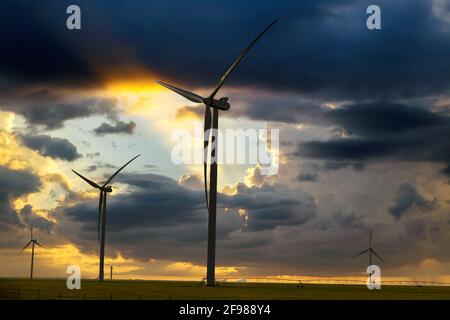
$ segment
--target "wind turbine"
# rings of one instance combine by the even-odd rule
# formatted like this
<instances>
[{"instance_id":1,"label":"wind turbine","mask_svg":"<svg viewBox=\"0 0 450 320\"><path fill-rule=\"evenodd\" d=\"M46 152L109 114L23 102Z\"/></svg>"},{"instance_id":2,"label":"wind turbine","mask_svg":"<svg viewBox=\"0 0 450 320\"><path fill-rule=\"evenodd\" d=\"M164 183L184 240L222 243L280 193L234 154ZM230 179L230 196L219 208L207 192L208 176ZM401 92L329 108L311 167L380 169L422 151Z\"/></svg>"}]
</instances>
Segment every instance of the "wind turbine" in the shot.
<instances>
[{"instance_id":1,"label":"wind turbine","mask_svg":"<svg viewBox=\"0 0 450 320\"><path fill-rule=\"evenodd\" d=\"M379 259L383 262L385 261L375 252L375 251L372 247L372 241L373 233L373 229L371 229L370 231L369 244L369 248L355 255L355 256L352 257L355 258L359 256L368 252L369 254L369 266L373 265L372 264L372 254L373 254ZM370 280L369 280L371 283L371 276L372 274L369 275Z\"/></svg>"},{"instance_id":2,"label":"wind turbine","mask_svg":"<svg viewBox=\"0 0 450 320\"><path fill-rule=\"evenodd\" d=\"M30 279L33 279L34 261L35 244L43 248L45 247L43 245L39 243L37 239L33 238L33 226L31 226L31 237L29 242L23 247L22 251L24 251L27 247L31 245L32 250L31 255L31 266L30 275Z\"/></svg>"},{"instance_id":3,"label":"wind turbine","mask_svg":"<svg viewBox=\"0 0 450 320\"><path fill-rule=\"evenodd\" d=\"M217 190L217 164L216 159L218 158L217 141L216 134L218 127L219 110L225 111L231 108L228 102L228 97L223 97L219 99L214 98L232 72L250 50L257 42L279 19L276 19L257 35L254 39L242 52L233 63L226 71L215 88L209 96L205 98L197 94L158 80L159 84L179 94L192 102L201 103L205 104L204 131L204 180L206 204L208 212L208 238L207 261L207 285L211 286L215 285L215 257L216 235L216 212ZM208 192L207 166L209 142L211 138L210 156L211 160L209 174L209 195ZM214 133L211 136L211 128ZM213 110L211 115L211 107Z\"/></svg>"},{"instance_id":4,"label":"wind turbine","mask_svg":"<svg viewBox=\"0 0 450 320\"><path fill-rule=\"evenodd\" d=\"M112 187L108 185L120 171L124 169L127 165L141 155L137 155L120 168L101 186L83 176L74 170L71 170L90 185L100 191L99 198L98 224L98 239L100 243L100 251L99 274L99 281L104 281L104 265L105 243L105 238L106 216L106 205L107 193L112 193Z\"/></svg>"}]
</instances>

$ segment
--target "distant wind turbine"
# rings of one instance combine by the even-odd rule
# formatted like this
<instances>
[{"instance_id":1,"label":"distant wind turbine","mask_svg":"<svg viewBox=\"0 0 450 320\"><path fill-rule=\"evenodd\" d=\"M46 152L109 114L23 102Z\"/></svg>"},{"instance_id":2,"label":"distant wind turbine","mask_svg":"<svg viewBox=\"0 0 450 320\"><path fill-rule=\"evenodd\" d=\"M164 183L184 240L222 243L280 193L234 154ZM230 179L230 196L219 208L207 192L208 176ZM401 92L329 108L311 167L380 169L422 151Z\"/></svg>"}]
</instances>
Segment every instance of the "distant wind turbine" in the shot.
<instances>
[{"instance_id":1,"label":"distant wind turbine","mask_svg":"<svg viewBox=\"0 0 450 320\"><path fill-rule=\"evenodd\" d=\"M31 226L31 237L29 242L23 247L22 251L24 251L27 247L31 245L32 252L31 253L31 266L30 275L30 279L33 279L34 261L35 244L36 245L37 245L43 248L44 248L44 246L38 242L38 240L33 237L33 226Z\"/></svg>"},{"instance_id":2,"label":"distant wind turbine","mask_svg":"<svg viewBox=\"0 0 450 320\"><path fill-rule=\"evenodd\" d=\"M375 251L372 247L372 241L373 233L373 229L371 229L370 232L369 242L369 246L368 249L365 250L352 257L355 258L359 256L368 252L369 254L369 266L373 265L372 264L372 254L373 254L379 259L383 262L385 261L375 252ZM371 274L369 276L371 279Z\"/></svg>"},{"instance_id":3,"label":"distant wind turbine","mask_svg":"<svg viewBox=\"0 0 450 320\"><path fill-rule=\"evenodd\" d=\"M99 199L98 224L98 239L100 243L100 251L99 274L99 281L104 281L104 265L105 243L105 238L106 216L106 205L107 193L112 193L112 187L108 185L120 171L124 169L127 165L141 155L138 155L129 161L119 169L101 186L83 176L74 170L72 170L73 172L93 187L100 190Z\"/></svg>"},{"instance_id":4,"label":"distant wind turbine","mask_svg":"<svg viewBox=\"0 0 450 320\"><path fill-rule=\"evenodd\" d=\"M228 102L228 97L224 97L219 99L214 98L232 72L250 50L256 43L278 20L277 18L261 32L257 36L239 56L223 75L218 84L212 92L207 98L201 96L197 94L161 81L158 81L159 84L179 94L192 102L201 103L205 104L204 131L204 180L206 204L208 211L208 239L207 262L207 285L211 286L215 285L215 257L216 235L216 212L217 190L217 164L215 159L218 159L217 141L217 137L212 138L210 129L216 132L218 128L218 123L219 109L225 111L231 108ZM211 139L211 148L210 155L211 159L210 170L209 196L208 193L207 164L208 155L209 139ZM213 110L211 115L211 107Z\"/></svg>"}]
</instances>

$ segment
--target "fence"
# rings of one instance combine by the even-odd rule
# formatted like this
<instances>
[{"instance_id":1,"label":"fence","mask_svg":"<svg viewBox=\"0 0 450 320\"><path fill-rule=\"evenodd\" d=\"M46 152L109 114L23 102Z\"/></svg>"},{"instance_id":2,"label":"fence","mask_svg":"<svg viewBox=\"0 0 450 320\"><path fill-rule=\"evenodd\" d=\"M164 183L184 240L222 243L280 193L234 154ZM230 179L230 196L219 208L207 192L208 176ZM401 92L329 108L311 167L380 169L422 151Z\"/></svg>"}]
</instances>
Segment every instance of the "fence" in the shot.
<instances>
[{"instance_id":1,"label":"fence","mask_svg":"<svg viewBox=\"0 0 450 320\"><path fill-rule=\"evenodd\" d=\"M142 300L150 298L155 298L155 295L149 292L148 293L136 291L113 291L98 289L68 290L27 289L23 288L18 289L6 288L0 288L0 300ZM366 286L366 280L360 279L297 279L275 278L258 277L238 278L230 278L218 278L217 283L219 287L224 286L238 286L244 283L250 287L257 287L261 285L270 283L275 286L281 286L292 285L298 288L303 288L309 285L317 284L333 286L338 285L357 285ZM382 286L414 286L418 287L435 286L450 286L450 283L427 281L382 281ZM171 299L170 292L164 293L160 291L157 295L157 299ZM204 278L201 282L192 282L182 285L187 287L196 286L201 286L205 284Z\"/></svg>"},{"instance_id":2,"label":"fence","mask_svg":"<svg viewBox=\"0 0 450 320\"><path fill-rule=\"evenodd\" d=\"M74 290L70 291L64 290L65 291L55 290L45 290L37 289L39 290L27 289L0 289L0 300L143 300L143 295L139 293L121 292L114 291L114 292L101 291L91 290L93 291Z\"/></svg>"},{"instance_id":3,"label":"fence","mask_svg":"<svg viewBox=\"0 0 450 320\"><path fill-rule=\"evenodd\" d=\"M295 279L276 277L272 278L264 277L233 278L232 278L218 278L217 281L227 283L227 282L262 283L290 283L302 285L309 284L339 285L366 285L368 279L347 279L313 278ZM429 281L391 281L381 281L382 285L403 286L414 286L418 287L431 286L450 286L450 283L443 282ZM202 283L204 283L206 279L202 279Z\"/></svg>"}]
</instances>

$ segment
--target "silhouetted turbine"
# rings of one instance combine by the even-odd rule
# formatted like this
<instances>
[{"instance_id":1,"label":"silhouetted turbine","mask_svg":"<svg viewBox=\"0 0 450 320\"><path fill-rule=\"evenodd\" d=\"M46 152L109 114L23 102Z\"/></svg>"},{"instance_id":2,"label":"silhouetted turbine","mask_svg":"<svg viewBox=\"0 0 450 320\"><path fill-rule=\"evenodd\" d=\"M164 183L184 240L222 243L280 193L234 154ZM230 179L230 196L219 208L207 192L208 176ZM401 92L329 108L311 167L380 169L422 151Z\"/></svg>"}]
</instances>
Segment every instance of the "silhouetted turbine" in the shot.
<instances>
[{"instance_id":1,"label":"silhouetted turbine","mask_svg":"<svg viewBox=\"0 0 450 320\"><path fill-rule=\"evenodd\" d=\"M107 185L112 181L117 174L140 155L133 158L120 168L101 186L83 176L74 170L71 170L90 185L95 188L100 190L99 199L98 224L98 239L100 243L100 251L99 274L99 281L104 281L104 265L105 243L105 238L106 216L106 205L107 193L112 193L112 187Z\"/></svg>"},{"instance_id":2,"label":"silhouetted turbine","mask_svg":"<svg viewBox=\"0 0 450 320\"><path fill-rule=\"evenodd\" d=\"M217 164L215 160L218 158L217 143L217 137L211 134L211 128L215 133L218 128L218 114L219 109L225 111L231 108L227 96L218 100L214 98L229 76L240 62L255 44L278 20L277 18L263 30L238 57L221 78L218 84L209 96L205 98L197 94L161 81L158 81L159 84L179 94L192 102L201 103L205 104L204 133L204 179L206 203L209 215L208 220L208 240L207 263L207 286L215 285L215 259L216 225L217 178ZM207 169L209 141L211 138L210 158L211 156L209 195L208 194ZM210 108L213 108L212 116Z\"/></svg>"},{"instance_id":3,"label":"silhouetted turbine","mask_svg":"<svg viewBox=\"0 0 450 320\"><path fill-rule=\"evenodd\" d=\"M33 238L33 226L31 226L31 234L30 241L25 245L21 251L25 250L30 244L32 247L31 260L30 279L33 279L34 261L35 244L43 248L45 247L37 241L39 240Z\"/></svg>"},{"instance_id":4,"label":"silhouetted turbine","mask_svg":"<svg viewBox=\"0 0 450 320\"><path fill-rule=\"evenodd\" d=\"M375 252L375 251L372 247L372 243L373 229L371 229L370 232L369 242L369 246L368 249L365 250L352 257L355 258L359 256L368 252L369 254L369 266L372 265L372 254L373 254L379 259L383 262L385 261ZM371 273L369 276L371 281Z\"/></svg>"}]
</instances>

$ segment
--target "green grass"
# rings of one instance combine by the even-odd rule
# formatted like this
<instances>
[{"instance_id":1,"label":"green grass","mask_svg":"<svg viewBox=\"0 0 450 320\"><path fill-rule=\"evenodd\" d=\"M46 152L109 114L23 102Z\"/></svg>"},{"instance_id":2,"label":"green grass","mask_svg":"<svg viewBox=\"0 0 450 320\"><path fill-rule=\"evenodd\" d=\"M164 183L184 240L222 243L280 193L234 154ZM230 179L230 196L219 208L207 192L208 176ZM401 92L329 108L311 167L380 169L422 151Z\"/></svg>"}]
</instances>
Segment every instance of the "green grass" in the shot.
<instances>
[{"instance_id":1,"label":"green grass","mask_svg":"<svg viewBox=\"0 0 450 320\"><path fill-rule=\"evenodd\" d=\"M450 299L450 287L425 287L403 286L383 286L381 290L368 290L365 286L353 285L338 285L308 284L301 288L294 284L254 283L220 283L218 287L208 287L200 286L198 282L156 281L125 281L117 280L101 283L91 280L83 280L81 284L81 290L68 290L65 280L37 279L33 280L23 279L0 279L0 299L59 299L63 300L70 299L85 299L90 300L97 299L131 299L135 300L142 299L321 299Z\"/></svg>"}]
</instances>

